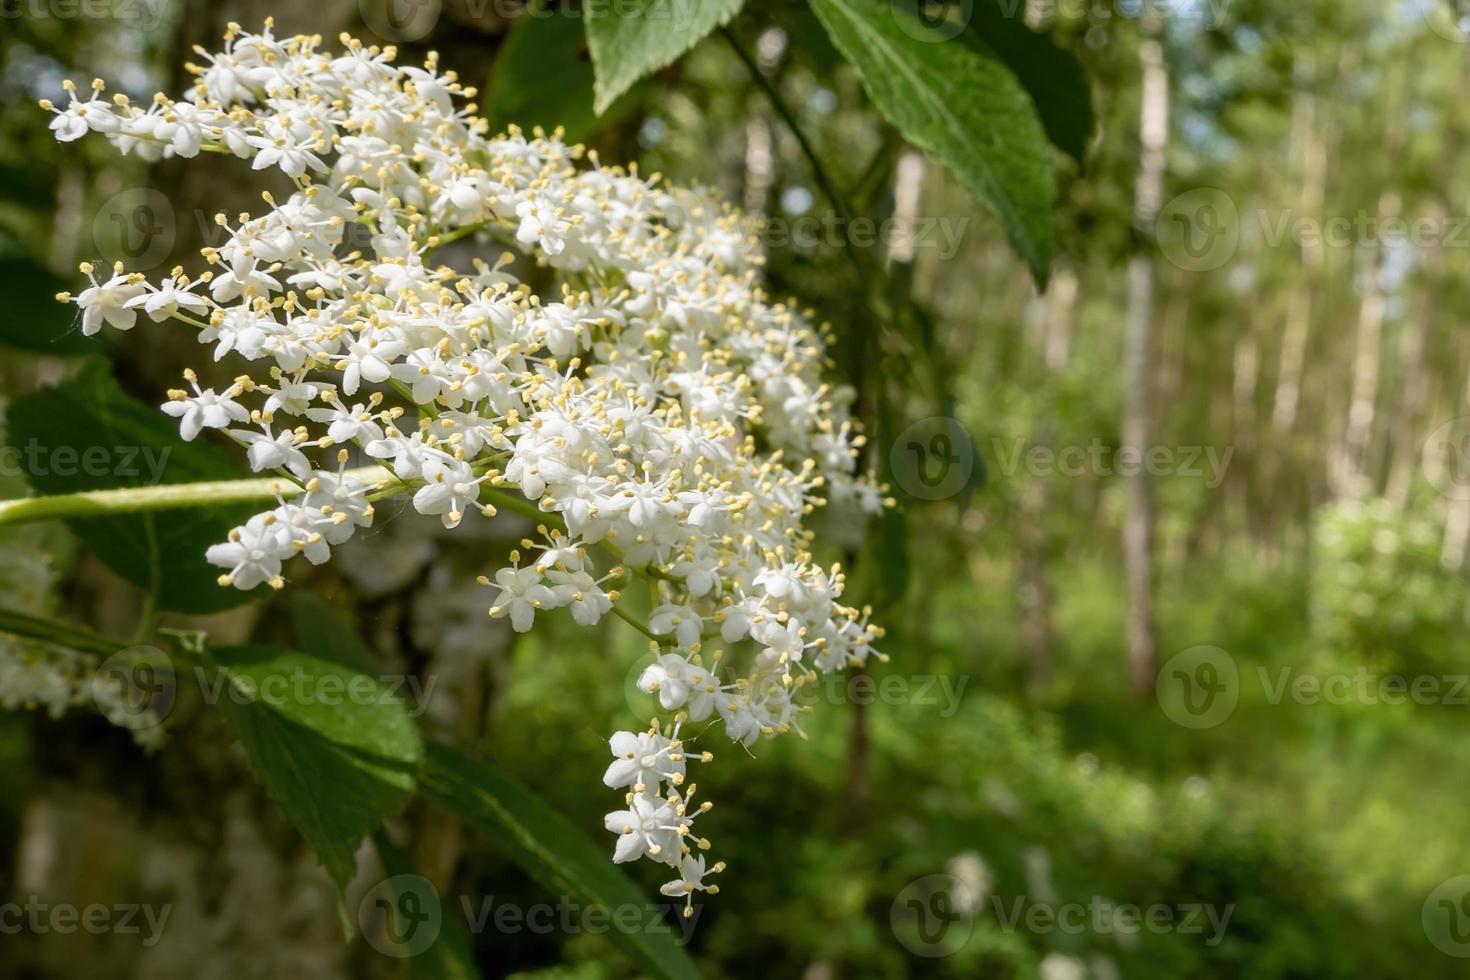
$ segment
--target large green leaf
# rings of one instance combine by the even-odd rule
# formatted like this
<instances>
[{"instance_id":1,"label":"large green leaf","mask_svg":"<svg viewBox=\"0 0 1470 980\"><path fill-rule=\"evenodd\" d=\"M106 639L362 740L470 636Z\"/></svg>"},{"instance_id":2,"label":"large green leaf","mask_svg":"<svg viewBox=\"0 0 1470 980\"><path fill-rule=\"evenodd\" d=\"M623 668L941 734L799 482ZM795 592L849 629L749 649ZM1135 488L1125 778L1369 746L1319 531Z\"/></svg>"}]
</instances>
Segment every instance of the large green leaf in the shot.
<instances>
[{"instance_id":1,"label":"large green leaf","mask_svg":"<svg viewBox=\"0 0 1470 980\"><path fill-rule=\"evenodd\" d=\"M487 764L446 745L430 741L420 787L427 796L459 815L468 825L504 846L505 854L543 884L589 905L598 905L610 910L626 907L647 908L648 901L641 891L610 862L610 849L599 849L552 807ZM691 958L674 940L678 928L670 926L670 932L612 929L609 936L625 951L659 977L682 980L699 976Z\"/></svg>"},{"instance_id":2,"label":"large green leaf","mask_svg":"<svg viewBox=\"0 0 1470 980\"><path fill-rule=\"evenodd\" d=\"M561 125L567 143L576 143L627 114L637 102L633 91L621 98L599 117L593 106L594 73L581 22L564 8L550 10L528 7L526 14L519 18L495 56L487 88L486 115L493 129L502 130L513 123L529 129L538 125L549 131Z\"/></svg>"},{"instance_id":3,"label":"large green leaf","mask_svg":"<svg viewBox=\"0 0 1470 980\"><path fill-rule=\"evenodd\" d=\"M36 391L13 402L8 411L9 455L22 467L31 486L39 493L52 494L235 478L246 475L242 465L202 439L185 443L177 433L177 425L155 407L130 398L116 384L105 361L96 358L66 382ZM67 523L97 557L121 576L157 594L160 609L207 614L250 600L249 594L217 585L218 570L204 560L207 546L225 540L230 529L248 518L254 508L239 506L72 519Z\"/></svg>"},{"instance_id":4,"label":"large green leaf","mask_svg":"<svg viewBox=\"0 0 1470 980\"><path fill-rule=\"evenodd\" d=\"M266 646L216 648L211 655L217 668L217 702L235 736L240 740L258 777L292 826L309 842L339 889L345 889L355 870L355 854L363 839L406 803L413 792L424 749L411 715L377 678L307 654Z\"/></svg>"},{"instance_id":5,"label":"large green leaf","mask_svg":"<svg viewBox=\"0 0 1470 980\"><path fill-rule=\"evenodd\" d=\"M976 0L966 30L956 39L980 46L981 51L998 58L1011 69L1033 100L1049 138L1059 149L1081 163L1094 128L1094 114L1088 77L1079 59L1047 36L1030 30L1025 24L1016 0Z\"/></svg>"},{"instance_id":6,"label":"large green leaf","mask_svg":"<svg viewBox=\"0 0 1470 980\"><path fill-rule=\"evenodd\" d=\"M1055 185L1047 138L1034 104L1006 65L971 45L951 43L945 36L889 0L812 0L812 6L840 52L858 68L869 96L883 115L913 144L928 151L948 166L975 196L994 208L1015 248L1024 256L1038 282L1044 284L1051 255Z\"/></svg>"},{"instance_id":7,"label":"large green leaf","mask_svg":"<svg viewBox=\"0 0 1470 980\"><path fill-rule=\"evenodd\" d=\"M600 114L606 112L622 94L641 78L669 64L688 51L718 26L726 24L739 12L744 0L621 0L615 3L594 2L584 6L589 47L596 75L594 108Z\"/></svg>"}]
</instances>

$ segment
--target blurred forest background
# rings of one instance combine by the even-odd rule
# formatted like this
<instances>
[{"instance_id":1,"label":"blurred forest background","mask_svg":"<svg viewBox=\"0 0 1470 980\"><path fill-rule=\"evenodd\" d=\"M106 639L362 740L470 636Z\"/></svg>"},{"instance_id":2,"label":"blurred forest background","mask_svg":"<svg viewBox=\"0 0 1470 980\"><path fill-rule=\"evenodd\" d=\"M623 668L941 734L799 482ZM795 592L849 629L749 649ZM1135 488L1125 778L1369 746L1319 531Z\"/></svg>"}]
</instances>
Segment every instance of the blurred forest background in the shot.
<instances>
[{"instance_id":1,"label":"blurred forest background","mask_svg":"<svg viewBox=\"0 0 1470 980\"><path fill-rule=\"evenodd\" d=\"M809 237L798 220L831 217L799 144L732 47L716 36L596 119L575 17L527 18L508 2L429 1L386 21L382 0L137 0L88 15L58 0L23 0L4 6L0 50L0 403L72 372L88 350L51 294L76 287L78 260L127 257L130 269L195 264L215 211L251 208L255 194L212 159L144 165L91 138L62 151L34 100L61 97L61 79L101 76L136 100L186 85L179 66L195 43L212 48L228 23L400 42L404 60L434 49L472 85L492 122L563 123L607 159L707 185L769 221L768 279L834 325L840 371L857 384L872 451L901 506L877 528L826 528L854 560L853 585L891 632L873 678L889 696L829 687L800 740L774 742L755 760L729 748L706 781L733 874L702 912L691 950L709 976L1198 977L1461 976L1465 948L1430 936L1431 891L1470 869L1470 791L1453 770L1470 743L1465 704L1470 427L1470 165L1470 35L1439 0L1205 0L1024 3L1015 11L1083 62L1096 123L1081 164L1059 154L1058 257L1041 294L997 226L941 168L902 145L800 3L753 2L730 28L786 101L854 211L914 232L875 245L894 285L879 307L857 285L838 231ZM225 731L183 694L164 747L149 754L94 713L6 710L0 724L0 892L67 902L151 900L174 907L162 940L151 948L118 936L0 935L0 973L10 976L394 976L400 965L341 938L328 879L245 773ZM637 717L640 638L628 628L543 630L516 640L467 585L528 529L511 515L446 538L409 510L375 528L373 554L295 570L294 584L352 618L384 660L425 680L433 723L466 733L594 836L608 801L595 780L607 752L601 733ZM0 592L6 604L126 628L138 593L74 547L58 526L0 535ZM412 809L397 834L442 892L525 904L556 899L439 811ZM613 978L631 970L601 936L490 931L473 937L486 976ZM1000 915L1015 902L1231 907L1224 935L1011 926ZM967 883L963 944L944 957L895 929L891 908L910 883L940 873ZM156 403L200 350L141 330L101 346L130 394ZM238 638L285 630L293 600L286 594L202 622L214 635ZM1176 677L1207 683L1200 658L1226 671L1227 712L1201 719L1164 689ZM1280 694L1278 679L1353 677L1347 698ZM1382 679L1434 678L1438 695L1387 704ZM1116 448L1158 449L1136 476ZM26 654L0 645L0 675ZM8 472L0 496L23 492Z\"/></svg>"}]
</instances>

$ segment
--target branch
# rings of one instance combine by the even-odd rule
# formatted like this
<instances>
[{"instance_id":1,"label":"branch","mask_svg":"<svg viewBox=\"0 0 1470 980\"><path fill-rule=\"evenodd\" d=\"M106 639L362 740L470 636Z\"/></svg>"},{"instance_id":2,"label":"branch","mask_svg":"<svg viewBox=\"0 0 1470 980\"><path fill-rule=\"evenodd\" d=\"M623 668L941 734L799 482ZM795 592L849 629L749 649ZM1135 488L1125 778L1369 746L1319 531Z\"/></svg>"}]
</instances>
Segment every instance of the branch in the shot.
<instances>
[{"instance_id":1,"label":"branch","mask_svg":"<svg viewBox=\"0 0 1470 980\"><path fill-rule=\"evenodd\" d=\"M0 501L0 526L52 519L101 516L182 508L272 501L279 497L290 498L303 492L299 485L279 477L187 483L93 491ZM377 464L347 471L346 475L382 486L374 495L375 500L403 489L403 484Z\"/></svg>"},{"instance_id":2,"label":"branch","mask_svg":"<svg viewBox=\"0 0 1470 980\"><path fill-rule=\"evenodd\" d=\"M0 631L53 645L106 657L126 648L128 642L114 640L82 628L72 626L13 610L0 609Z\"/></svg>"}]
</instances>

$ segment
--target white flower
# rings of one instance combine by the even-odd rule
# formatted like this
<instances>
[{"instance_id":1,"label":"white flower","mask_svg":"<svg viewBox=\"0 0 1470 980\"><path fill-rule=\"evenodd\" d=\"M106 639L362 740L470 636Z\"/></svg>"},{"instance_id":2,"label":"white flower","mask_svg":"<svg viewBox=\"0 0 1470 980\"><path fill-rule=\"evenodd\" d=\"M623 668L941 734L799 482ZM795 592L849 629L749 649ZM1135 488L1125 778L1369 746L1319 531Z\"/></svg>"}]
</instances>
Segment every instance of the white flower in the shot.
<instances>
[{"instance_id":1,"label":"white flower","mask_svg":"<svg viewBox=\"0 0 1470 980\"><path fill-rule=\"evenodd\" d=\"M685 764L680 741L666 738L656 732L633 733L621 730L610 739L609 746L615 760L604 773L604 783L612 789L631 787L635 793L649 792L655 793L665 780L672 786L679 786L684 780Z\"/></svg>"},{"instance_id":2,"label":"white flower","mask_svg":"<svg viewBox=\"0 0 1470 980\"><path fill-rule=\"evenodd\" d=\"M279 526L284 529L294 553L303 554L313 564L322 564L330 558L330 546L323 533L325 527L331 525L321 512L295 503L284 503L273 512Z\"/></svg>"},{"instance_id":3,"label":"white flower","mask_svg":"<svg viewBox=\"0 0 1470 980\"><path fill-rule=\"evenodd\" d=\"M321 515L324 525L321 530L328 544L335 546L346 543L359 527L371 527L374 511L368 497L368 486L353 476L318 470L312 474L312 481L307 484L308 491L301 504Z\"/></svg>"},{"instance_id":4,"label":"white flower","mask_svg":"<svg viewBox=\"0 0 1470 980\"><path fill-rule=\"evenodd\" d=\"M349 396L356 394L362 380L372 383L385 382L392 376L392 362L408 348L405 343L390 336L366 335L348 344L346 353L337 366L342 372L342 391Z\"/></svg>"},{"instance_id":5,"label":"white flower","mask_svg":"<svg viewBox=\"0 0 1470 980\"><path fill-rule=\"evenodd\" d=\"M650 631L657 635L674 634L676 640L679 645L686 648L695 647L700 641L702 626L702 619L692 605L686 604L680 605L666 603L654 609L649 616L648 625Z\"/></svg>"},{"instance_id":6,"label":"white flower","mask_svg":"<svg viewBox=\"0 0 1470 980\"><path fill-rule=\"evenodd\" d=\"M763 570L756 575L754 584L765 589L768 595L778 600L789 597L794 601L799 602L803 600L805 595L805 586L801 576L801 566L787 562L776 567Z\"/></svg>"},{"instance_id":7,"label":"white flower","mask_svg":"<svg viewBox=\"0 0 1470 980\"><path fill-rule=\"evenodd\" d=\"M683 579L691 595L698 598L712 593L717 597L721 592L722 584L719 572L721 565L719 557L706 548L695 556L688 557L673 564L671 570L672 574Z\"/></svg>"},{"instance_id":8,"label":"white flower","mask_svg":"<svg viewBox=\"0 0 1470 980\"><path fill-rule=\"evenodd\" d=\"M476 478L469 464L434 450L429 450L423 464L422 477L426 483L413 496L413 506L420 514L441 516L443 526L454 529L460 522L467 507L476 506L483 477Z\"/></svg>"},{"instance_id":9,"label":"white flower","mask_svg":"<svg viewBox=\"0 0 1470 980\"><path fill-rule=\"evenodd\" d=\"M659 656L654 663L644 670L637 682L638 688L646 693L657 693L661 706L666 710L686 709L689 720L698 722L708 718L713 711L721 688L716 678L700 664L692 662L677 654L670 653Z\"/></svg>"},{"instance_id":10,"label":"white flower","mask_svg":"<svg viewBox=\"0 0 1470 980\"><path fill-rule=\"evenodd\" d=\"M569 571L562 569L552 569L548 573L558 604L569 606L574 622L584 626L596 625L613 607L613 596L601 588L600 581L594 579L586 570Z\"/></svg>"},{"instance_id":11,"label":"white flower","mask_svg":"<svg viewBox=\"0 0 1470 980\"><path fill-rule=\"evenodd\" d=\"M717 885L703 883L708 874L724 871L724 862L718 862L712 867L707 869L704 856L690 854L684 856L678 866L679 878L666 883L659 889L666 897L686 897L685 917L692 916L692 895L698 891L704 891L712 895L718 893L719 889Z\"/></svg>"},{"instance_id":12,"label":"white flower","mask_svg":"<svg viewBox=\"0 0 1470 980\"><path fill-rule=\"evenodd\" d=\"M777 657L781 663L799 662L805 649L816 643L806 641L806 627L793 616L783 625L773 621L768 621L755 627L752 632L755 639Z\"/></svg>"},{"instance_id":13,"label":"white flower","mask_svg":"<svg viewBox=\"0 0 1470 980\"><path fill-rule=\"evenodd\" d=\"M105 134L118 132L119 121L111 105L96 97L102 90L101 82L93 82L94 97L84 102L77 98L74 82L68 81L63 83L69 97L69 105L64 109L57 109L47 99L41 102L42 108L55 112L57 117L48 125L60 142L72 142L85 135L89 130Z\"/></svg>"},{"instance_id":14,"label":"white flower","mask_svg":"<svg viewBox=\"0 0 1470 980\"><path fill-rule=\"evenodd\" d=\"M747 636L754 626L764 621L766 614L761 598L753 596L746 596L723 607L716 617L720 623L721 637L726 643L735 643Z\"/></svg>"},{"instance_id":15,"label":"white flower","mask_svg":"<svg viewBox=\"0 0 1470 980\"><path fill-rule=\"evenodd\" d=\"M269 423L261 422L262 432L243 430L226 430L230 436L247 447L247 461L255 472L284 468L303 479L308 477L312 468L309 460L297 446L301 438L300 433L288 430L277 433L272 432Z\"/></svg>"},{"instance_id":16,"label":"white flower","mask_svg":"<svg viewBox=\"0 0 1470 980\"><path fill-rule=\"evenodd\" d=\"M94 284L81 292L75 300L83 312L82 329L83 335L92 336L99 332L103 324L125 331L132 329L136 322L136 311L132 306L132 301L142 296L146 290L142 282L135 282L133 278L120 272L104 283L98 284L92 276L90 266L85 266L84 270Z\"/></svg>"},{"instance_id":17,"label":"white flower","mask_svg":"<svg viewBox=\"0 0 1470 980\"><path fill-rule=\"evenodd\" d=\"M335 400L330 407L305 409L305 416L312 421L329 423L326 436L332 443L369 442L383 439L383 430L377 423L375 414L369 405L358 403L348 408Z\"/></svg>"},{"instance_id":18,"label":"white flower","mask_svg":"<svg viewBox=\"0 0 1470 980\"><path fill-rule=\"evenodd\" d=\"M404 481L413 481L422 478L427 449L420 434L416 432L406 437L391 428L386 438L375 440L367 444L364 449L369 456L379 459L392 459L395 476Z\"/></svg>"},{"instance_id":19,"label":"white flower","mask_svg":"<svg viewBox=\"0 0 1470 980\"><path fill-rule=\"evenodd\" d=\"M161 407L164 412L180 420L180 436L186 441L192 441L205 428L225 428L231 423L246 423L250 421L249 412L234 399L238 392L233 388L219 395L212 388L201 391L191 370L186 376L195 393L192 397L180 390L170 392L171 400Z\"/></svg>"},{"instance_id":20,"label":"white flower","mask_svg":"<svg viewBox=\"0 0 1470 980\"><path fill-rule=\"evenodd\" d=\"M141 308L157 323L182 310L199 315L207 314L210 305L207 300L188 291L198 284L182 279L169 278L164 280L156 288L150 284L145 287L149 291L125 301L124 308L130 310Z\"/></svg>"},{"instance_id":21,"label":"white flower","mask_svg":"<svg viewBox=\"0 0 1470 980\"><path fill-rule=\"evenodd\" d=\"M514 631L526 633L531 627L537 609L554 607L558 598L551 589L542 584L542 574L533 566L522 568L504 568L497 571L493 582L501 591L490 608L489 615L498 618L509 615Z\"/></svg>"},{"instance_id":22,"label":"white flower","mask_svg":"<svg viewBox=\"0 0 1470 980\"><path fill-rule=\"evenodd\" d=\"M249 590L263 583L279 584L283 558L292 554L289 532L277 522L273 513L253 516L245 525L233 529L228 542L211 546L206 553L206 559L212 564L229 570L224 577L236 588Z\"/></svg>"},{"instance_id":23,"label":"white flower","mask_svg":"<svg viewBox=\"0 0 1470 980\"><path fill-rule=\"evenodd\" d=\"M319 139L312 137L297 139L289 132L278 126L270 126L266 136L245 136L245 143L258 149L252 168L258 170L277 165L288 177L301 178L308 168L320 172L328 170L327 166L314 151L321 148Z\"/></svg>"},{"instance_id":24,"label":"white flower","mask_svg":"<svg viewBox=\"0 0 1470 980\"><path fill-rule=\"evenodd\" d=\"M629 794L629 809L610 813L605 816L606 830L620 835L614 852L614 862L619 863L635 860L647 854L656 858L679 853L680 833L679 815L674 806L665 800L643 794Z\"/></svg>"}]
</instances>

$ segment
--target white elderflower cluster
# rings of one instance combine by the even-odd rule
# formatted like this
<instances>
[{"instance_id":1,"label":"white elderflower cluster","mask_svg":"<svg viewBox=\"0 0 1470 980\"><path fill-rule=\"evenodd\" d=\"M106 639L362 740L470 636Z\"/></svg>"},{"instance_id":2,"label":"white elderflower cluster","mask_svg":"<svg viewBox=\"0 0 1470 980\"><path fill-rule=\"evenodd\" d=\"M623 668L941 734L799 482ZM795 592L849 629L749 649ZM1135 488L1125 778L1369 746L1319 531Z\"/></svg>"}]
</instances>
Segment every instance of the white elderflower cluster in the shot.
<instances>
[{"instance_id":1,"label":"white elderflower cluster","mask_svg":"<svg viewBox=\"0 0 1470 980\"><path fill-rule=\"evenodd\" d=\"M742 744L797 728L793 690L814 674L866 661L881 631L842 602L843 573L814 565L806 514L830 500L875 513L887 503L880 488L854 474L861 439L849 417L850 394L824 382L825 336L798 310L768 298L758 283L753 235L738 213L631 169L610 167L555 134L489 134L466 89L430 55L423 68L395 66L395 53L343 37L344 53L328 54L317 37L274 38L269 24L259 35L231 26L222 52L207 54L184 101L158 95L146 108L104 96L101 82L52 110L59 140L99 132L124 152L153 158L215 152L283 173L296 189L258 214L218 215L223 244L202 250L209 267L196 276L177 268L156 282L118 267L75 297L85 331L133 328L138 316L185 323L215 354L252 364L225 390L201 389L192 373L164 406L188 440L214 428L242 445L253 470L276 472L299 487L207 552L230 587L282 586L290 558L319 562L373 519L372 501L400 492L449 528L502 507L527 513L542 525L490 578L489 613L522 632L556 608L589 627L612 612L648 634L659 657L641 681L676 718L646 734L616 733L607 785L627 790L627 810L608 815L619 861L649 856L677 870L665 893L690 897L708 872L686 843L695 812L681 786L686 755L678 725L717 716ZM553 271L557 293L538 296L510 270L515 253L453 269L436 254L459 239L499 243ZM620 606L619 582L636 574L650 581L657 605L646 624ZM707 644L717 640L751 661L743 673ZM361 455L381 462L382 471L344 468Z\"/></svg>"}]
</instances>

